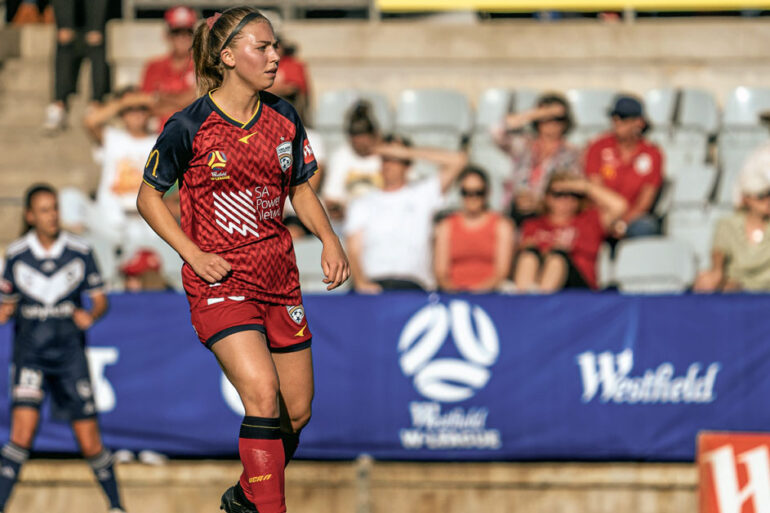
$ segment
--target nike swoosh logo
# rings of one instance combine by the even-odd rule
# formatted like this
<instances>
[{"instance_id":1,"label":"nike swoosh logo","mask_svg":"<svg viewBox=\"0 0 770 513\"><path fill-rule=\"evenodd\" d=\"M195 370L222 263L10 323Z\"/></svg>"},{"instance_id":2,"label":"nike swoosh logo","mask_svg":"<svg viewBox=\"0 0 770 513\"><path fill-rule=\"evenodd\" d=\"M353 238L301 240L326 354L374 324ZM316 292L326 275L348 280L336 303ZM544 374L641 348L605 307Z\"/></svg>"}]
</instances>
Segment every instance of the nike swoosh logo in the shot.
<instances>
[{"instance_id":1,"label":"nike swoosh logo","mask_svg":"<svg viewBox=\"0 0 770 513\"><path fill-rule=\"evenodd\" d=\"M257 134L259 132L254 132L250 134L239 139L238 141L243 143L248 144L249 139L253 136Z\"/></svg>"}]
</instances>

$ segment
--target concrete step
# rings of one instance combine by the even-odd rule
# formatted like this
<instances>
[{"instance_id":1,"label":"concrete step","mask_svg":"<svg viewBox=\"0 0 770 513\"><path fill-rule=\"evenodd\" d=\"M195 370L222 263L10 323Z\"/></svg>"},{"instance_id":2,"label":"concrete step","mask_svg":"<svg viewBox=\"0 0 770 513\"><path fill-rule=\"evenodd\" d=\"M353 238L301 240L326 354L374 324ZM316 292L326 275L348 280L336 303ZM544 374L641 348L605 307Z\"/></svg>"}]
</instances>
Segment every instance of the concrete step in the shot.
<instances>
[{"instance_id":1,"label":"concrete step","mask_svg":"<svg viewBox=\"0 0 770 513\"><path fill-rule=\"evenodd\" d=\"M53 89L54 64L52 60L48 59L36 58L38 59L9 59L3 62L2 71L0 74L0 86L5 94L13 93L36 94L44 94L49 98Z\"/></svg>"}]
</instances>

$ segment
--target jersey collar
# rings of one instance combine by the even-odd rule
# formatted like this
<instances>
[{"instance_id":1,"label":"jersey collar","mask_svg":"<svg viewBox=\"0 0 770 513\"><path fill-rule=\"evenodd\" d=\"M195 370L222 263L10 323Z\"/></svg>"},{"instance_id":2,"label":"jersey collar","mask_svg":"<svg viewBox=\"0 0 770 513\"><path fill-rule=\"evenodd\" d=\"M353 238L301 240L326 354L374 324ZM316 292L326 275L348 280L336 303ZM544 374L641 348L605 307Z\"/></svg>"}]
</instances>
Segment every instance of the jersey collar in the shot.
<instances>
[{"instance_id":1,"label":"jersey collar","mask_svg":"<svg viewBox=\"0 0 770 513\"><path fill-rule=\"evenodd\" d=\"M247 130L254 126L260 117L263 104L260 96L255 111L249 120L245 121L245 122L232 117L228 114L217 104L212 95L215 89L206 94L211 107L226 121L240 128Z\"/></svg>"},{"instance_id":2,"label":"jersey collar","mask_svg":"<svg viewBox=\"0 0 770 513\"><path fill-rule=\"evenodd\" d=\"M66 244L64 233L60 232L59 236L51 247L47 249L42 246L34 230L30 230L27 235L27 240L31 251L34 257L39 260L48 259L58 259L62 254Z\"/></svg>"}]
</instances>

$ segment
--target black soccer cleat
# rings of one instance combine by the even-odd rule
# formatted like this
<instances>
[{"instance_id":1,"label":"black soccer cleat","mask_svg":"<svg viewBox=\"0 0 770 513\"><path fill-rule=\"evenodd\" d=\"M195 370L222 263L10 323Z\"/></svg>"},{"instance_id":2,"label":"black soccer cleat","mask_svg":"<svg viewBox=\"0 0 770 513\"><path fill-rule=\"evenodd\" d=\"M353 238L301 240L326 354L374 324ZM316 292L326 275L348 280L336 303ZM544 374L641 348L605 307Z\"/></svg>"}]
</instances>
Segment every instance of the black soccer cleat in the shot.
<instances>
[{"instance_id":1,"label":"black soccer cleat","mask_svg":"<svg viewBox=\"0 0 770 513\"><path fill-rule=\"evenodd\" d=\"M236 484L225 491L221 498L221 502L220 509L225 511L227 513L258 513L256 506L250 501L246 497L239 483Z\"/></svg>"}]
</instances>

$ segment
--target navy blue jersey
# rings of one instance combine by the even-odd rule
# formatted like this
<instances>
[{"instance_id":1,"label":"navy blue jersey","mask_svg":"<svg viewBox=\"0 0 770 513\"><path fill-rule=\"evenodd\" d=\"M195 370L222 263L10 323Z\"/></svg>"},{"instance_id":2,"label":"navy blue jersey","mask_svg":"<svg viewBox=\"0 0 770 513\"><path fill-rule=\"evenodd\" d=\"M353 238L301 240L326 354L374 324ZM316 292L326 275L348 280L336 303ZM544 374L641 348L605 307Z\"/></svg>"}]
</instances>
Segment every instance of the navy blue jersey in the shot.
<instances>
[{"instance_id":1,"label":"navy blue jersey","mask_svg":"<svg viewBox=\"0 0 770 513\"><path fill-rule=\"evenodd\" d=\"M84 339L83 332L76 327L72 319L74 309L82 307L82 296L84 292L93 293L103 288L103 281L95 263L91 250L85 242L71 234L63 232L48 250L42 246L33 230L8 247L0 288L3 302L16 302L14 360L27 354L54 364L58 361L68 360L74 350L82 350Z\"/></svg>"}]
</instances>

